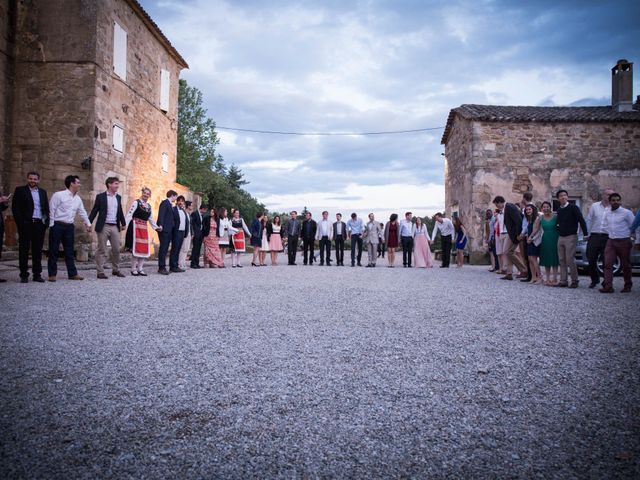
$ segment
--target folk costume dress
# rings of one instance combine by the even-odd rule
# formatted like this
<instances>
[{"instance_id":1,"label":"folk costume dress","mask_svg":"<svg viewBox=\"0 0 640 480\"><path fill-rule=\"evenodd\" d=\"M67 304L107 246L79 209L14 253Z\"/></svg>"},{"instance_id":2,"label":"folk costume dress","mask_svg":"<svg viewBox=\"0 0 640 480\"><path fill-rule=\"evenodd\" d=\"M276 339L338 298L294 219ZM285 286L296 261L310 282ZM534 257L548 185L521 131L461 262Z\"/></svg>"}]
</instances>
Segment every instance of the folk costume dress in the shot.
<instances>
[{"instance_id":1,"label":"folk costume dress","mask_svg":"<svg viewBox=\"0 0 640 480\"><path fill-rule=\"evenodd\" d=\"M143 200L139 199L133 202L127 214L125 219L128 225L125 240L125 248L131 251L134 257L143 258L148 258L151 254L151 243L147 225L149 222L154 229L159 228L153 219L151 205Z\"/></svg>"},{"instance_id":2,"label":"folk costume dress","mask_svg":"<svg viewBox=\"0 0 640 480\"><path fill-rule=\"evenodd\" d=\"M232 251L237 254L246 252L246 237L251 236L251 232L244 221L245 220L241 217L237 219L233 218L230 221L232 229L236 229L231 238L230 245Z\"/></svg>"}]
</instances>

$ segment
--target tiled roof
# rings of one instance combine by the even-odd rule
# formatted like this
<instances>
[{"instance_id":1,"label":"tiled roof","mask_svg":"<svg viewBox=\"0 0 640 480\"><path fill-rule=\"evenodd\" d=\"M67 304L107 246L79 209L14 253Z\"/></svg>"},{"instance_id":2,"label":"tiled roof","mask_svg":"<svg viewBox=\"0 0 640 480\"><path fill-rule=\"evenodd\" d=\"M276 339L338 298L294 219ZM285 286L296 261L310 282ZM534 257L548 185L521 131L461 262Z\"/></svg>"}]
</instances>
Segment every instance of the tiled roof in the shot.
<instances>
[{"instance_id":1,"label":"tiled roof","mask_svg":"<svg viewBox=\"0 0 640 480\"><path fill-rule=\"evenodd\" d=\"M584 107L549 107L515 106L481 105L465 104L451 110L446 124L441 143L445 145L451 130L456 114L467 120L513 123L537 122L544 123L555 123L566 122L577 123L600 122L640 122L640 110L635 110L628 112L619 112L610 106Z\"/></svg>"},{"instance_id":2,"label":"tiled roof","mask_svg":"<svg viewBox=\"0 0 640 480\"><path fill-rule=\"evenodd\" d=\"M189 68L187 63L184 59L173 46L157 25L149 15L143 8L137 0L126 0L126 1L132 9L141 19L150 31L165 48L181 67L185 68Z\"/></svg>"}]
</instances>

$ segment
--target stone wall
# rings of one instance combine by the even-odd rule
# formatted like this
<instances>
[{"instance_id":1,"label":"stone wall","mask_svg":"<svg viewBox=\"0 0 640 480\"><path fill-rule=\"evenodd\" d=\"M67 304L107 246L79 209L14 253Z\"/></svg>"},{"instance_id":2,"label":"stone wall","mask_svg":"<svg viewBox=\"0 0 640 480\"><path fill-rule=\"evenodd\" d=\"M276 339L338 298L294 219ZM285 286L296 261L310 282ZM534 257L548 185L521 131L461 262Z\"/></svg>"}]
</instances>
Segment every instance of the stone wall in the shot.
<instances>
[{"instance_id":1,"label":"stone wall","mask_svg":"<svg viewBox=\"0 0 640 480\"><path fill-rule=\"evenodd\" d=\"M603 188L610 187L622 194L624 205L634 208L640 207L640 123L511 123L468 121L457 117L446 147L449 178L446 183L446 201L447 213L454 209L458 201L460 214L469 231L471 260L479 263L483 258L483 221L485 209L492 207L491 201L497 195L502 195L509 201L518 202L525 191L532 191L536 203L551 199L559 188L567 189L571 197L578 200L585 215L591 203L600 200L599 193Z\"/></svg>"},{"instance_id":2,"label":"stone wall","mask_svg":"<svg viewBox=\"0 0 640 480\"><path fill-rule=\"evenodd\" d=\"M8 139L11 128L11 107L13 102L11 87L13 83L13 74L14 46L13 35L15 19L15 2L8 0L0 0L0 196L10 191L10 185L6 182L7 177L10 152Z\"/></svg>"}]
</instances>

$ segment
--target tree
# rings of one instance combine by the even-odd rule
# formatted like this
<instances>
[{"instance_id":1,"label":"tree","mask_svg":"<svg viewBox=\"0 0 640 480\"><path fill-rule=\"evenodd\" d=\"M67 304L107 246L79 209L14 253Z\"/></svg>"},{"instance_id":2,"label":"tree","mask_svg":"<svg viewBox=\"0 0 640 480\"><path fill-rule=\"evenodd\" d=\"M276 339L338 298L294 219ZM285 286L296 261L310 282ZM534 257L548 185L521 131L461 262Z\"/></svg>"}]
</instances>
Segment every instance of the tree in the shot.
<instances>
[{"instance_id":1,"label":"tree","mask_svg":"<svg viewBox=\"0 0 640 480\"><path fill-rule=\"evenodd\" d=\"M228 171L226 175L227 179L232 187L236 188L240 188L244 185L248 184L249 182L243 179L243 174L241 170L233 164L232 164Z\"/></svg>"}]
</instances>

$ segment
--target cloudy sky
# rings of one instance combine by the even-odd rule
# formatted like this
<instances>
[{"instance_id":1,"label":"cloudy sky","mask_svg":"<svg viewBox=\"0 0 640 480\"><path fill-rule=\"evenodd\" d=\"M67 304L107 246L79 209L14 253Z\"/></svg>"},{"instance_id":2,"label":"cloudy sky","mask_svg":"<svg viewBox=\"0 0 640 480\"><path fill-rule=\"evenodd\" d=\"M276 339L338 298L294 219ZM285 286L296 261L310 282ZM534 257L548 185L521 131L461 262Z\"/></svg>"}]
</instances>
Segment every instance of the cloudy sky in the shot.
<instances>
[{"instance_id":1,"label":"cloudy sky","mask_svg":"<svg viewBox=\"0 0 640 480\"><path fill-rule=\"evenodd\" d=\"M181 77L202 91L209 114L219 126L270 131L355 133L435 128L426 132L391 135L309 136L270 135L220 130L220 151L227 164L237 164L251 183L246 188L273 212L308 207L316 214L323 210L361 213L376 212L379 219L392 211L431 214L444 206L442 129L450 109L465 103L516 105L605 105L610 103L610 69L620 57L640 64L640 1L514 1L346 0L296 1L140 0L142 4L191 67ZM634 93L640 94L638 71L634 80Z\"/></svg>"}]
</instances>

